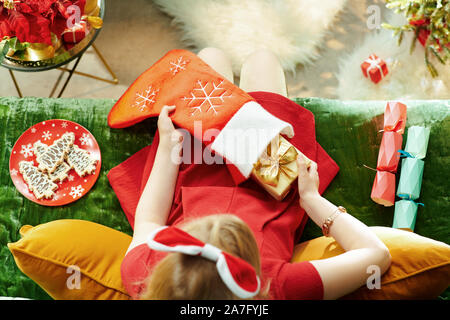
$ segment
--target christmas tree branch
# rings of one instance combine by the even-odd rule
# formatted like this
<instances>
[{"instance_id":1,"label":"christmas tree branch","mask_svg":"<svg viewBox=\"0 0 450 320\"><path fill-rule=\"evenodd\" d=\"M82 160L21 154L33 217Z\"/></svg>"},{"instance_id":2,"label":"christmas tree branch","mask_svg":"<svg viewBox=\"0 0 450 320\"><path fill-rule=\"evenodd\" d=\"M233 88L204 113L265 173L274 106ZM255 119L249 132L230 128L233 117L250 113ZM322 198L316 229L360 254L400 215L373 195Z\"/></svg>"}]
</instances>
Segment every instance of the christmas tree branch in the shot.
<instances>
[{"instance_id":1,"label":"christmas tree branch","mask_svg":"<svg viewBox=\"0 0 450 320\"><path fill-rule=\"evenodd\" d=\"M424 47L424 59L428 70L434 78L438 75L437 71L429 59L429 51L441 63L445 65L450 57L450 32L449 28L450 22L450 0L386 0L386 7L399 14L403 14L408 19L408 24L401 26L393 26L383 22L382 27L393 31L394 36L398 37L398 46L402 43L404 32L413 32L414 34L410 49L411 54L415 49L416 41L419 40Z\"/></svg>"}]
</instances>

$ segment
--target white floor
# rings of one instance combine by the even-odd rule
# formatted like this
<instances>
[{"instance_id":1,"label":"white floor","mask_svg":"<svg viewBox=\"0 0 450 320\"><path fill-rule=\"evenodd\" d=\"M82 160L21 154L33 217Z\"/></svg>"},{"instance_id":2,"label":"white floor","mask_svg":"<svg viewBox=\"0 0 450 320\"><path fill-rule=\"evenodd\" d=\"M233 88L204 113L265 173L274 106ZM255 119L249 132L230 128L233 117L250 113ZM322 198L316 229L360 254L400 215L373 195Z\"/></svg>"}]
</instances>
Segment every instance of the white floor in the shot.
<instances>
[{"instance_id":1,"label":"white floor","mask_svg":"<svg viewBox=\"0 0 450 320\"><path fill-rule=\"evenodd\" d=\"M62 97L105 98L117 99L136 78L169 50L176 48L193 49L186 46L181 40L181 33L172 26L170 17L162 13L154 6L150 0L137 0L121 1L108 1L104 26L96 41L96 46L100 49L119 79L119 85L113 85L80 76L75 74ZM377 32L367 27L368 14L366 9L373 4L378 4L382 13L386 11L383 0L348 0L345 10L336 17L336 21L333 28L326 37L320 50L321 57L310 66L298 66L296 74L287 74L288 91L290 97L306 97L310 96L332 98L336 97L337 80L335 74L338 69L339 60L361 42L367 32ZM32 96L45 97L49 95L60 72L54 70L45 72L31 73L15 72L16 77L24 96ZM93 49L89 49L82 58L77 70L95 74L101 77L109 77L109 75L95 55ZM0 68L0 96L17 96L15 88L6 68Z\"/></svg>"}]
</instances>

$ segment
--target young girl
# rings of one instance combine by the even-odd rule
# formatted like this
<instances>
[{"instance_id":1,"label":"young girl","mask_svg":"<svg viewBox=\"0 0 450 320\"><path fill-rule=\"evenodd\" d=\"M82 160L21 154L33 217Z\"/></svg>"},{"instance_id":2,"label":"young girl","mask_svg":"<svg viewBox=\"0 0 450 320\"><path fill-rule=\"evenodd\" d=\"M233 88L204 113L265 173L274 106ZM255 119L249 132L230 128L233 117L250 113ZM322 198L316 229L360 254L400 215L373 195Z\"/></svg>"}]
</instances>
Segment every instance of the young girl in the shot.
<instances>
[{"instance_id":1,"label":"young girl","mask_svg":"<svg viewBox=\"0 0 450 320\"><path fill-rule=\"evenodd\" d=\"M141 195L135 214L133 239L122 264L122 280L128 292L134 299L228 299L251 298L294 299L335 299L350 293L365 284L369 275L367 271L369 266L378 266L381 275L390 267L390 255L388 249L367 226L347 213L344 208L335 206L320 195L318 165L314 162L308 168L302 154L296 159L299 170L298 193L283 202L270 201L268 194L253 190L246 185L237 187L227 182L217 186L201 184L206 175L214 175L215 182L225 180L224 165L210 165L211 169L204 167L202 171L196 171L197 167L206 165L192 165L180 168L179 162L172 159L173 154L180 154L183 137L174 127L168 114L177 106L163 107L158 120L159 141L150 175ZM270 51L258 51L251 55L241 68L240 87L247 92L258 91L272 92L273 98L288 105L286 86L283 71L276 57ZM297 263L290 263L297 233L307 220L301 218L302 209L328 235L334 238L346 252L336 257L321 260ZM204 61L229 80L233 82L233 74L227 57L218 49L206 48L198 54ZM158 143L158 135L153 142Z\"/></svg>"}]
</instances>

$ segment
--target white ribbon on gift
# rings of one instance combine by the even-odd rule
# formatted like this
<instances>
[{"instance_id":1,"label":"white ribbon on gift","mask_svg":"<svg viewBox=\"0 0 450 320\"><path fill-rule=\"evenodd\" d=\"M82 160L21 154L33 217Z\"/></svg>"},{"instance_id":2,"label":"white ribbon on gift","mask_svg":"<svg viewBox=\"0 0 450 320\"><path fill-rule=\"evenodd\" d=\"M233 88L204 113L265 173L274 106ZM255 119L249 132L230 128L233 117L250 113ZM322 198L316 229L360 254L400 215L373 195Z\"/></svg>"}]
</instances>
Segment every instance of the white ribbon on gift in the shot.
<instances>
[{"instance_id":1,"label":"white ribbon on gift","mask_svg":"<svg viewBox=\"0 0 450 320\"><path fill-rule=\"evenodd\" d=\"M82 21L75 23L74 28L73 26L72 31L73 43L76 43L76 31L80 30L79 29L85 32L85 35L87 35L87 26L85 22L83 24L81 23Z\"/></svg>"},{"instance_id":2,"label":"white ribbon on gift","mask_svg":"<svg viewBox=\"0 0 450 320\"><path fill-rule=\"evenodd\" d=\"M379 58L376 58L376 60L374 55L370 55L369 58L364 61L364 62L369 63L369 67L367 69L367 76L369 76L370 69L371 70L377 67L380 72L382 79L384 76L384 74L381 65L380 67L380 63L383 61Z\"/></svg>"},{"instance_id":3,"label":"white ribbon on gift","mask_svg":"<svg viewBox=\"0 0 450 320\"><path fill-rule=\"evenodd\" d=\"M86 37L89 32L87 25L87 24L84 20L80 20L82 21L77 22L74 24L73 24L72 28L69 29L64 31L63 34L70 33L71 33L73 44L77 43L76 38L76 31L85 29L84 30L85 34Z\"/></svg>"}]
</instances>

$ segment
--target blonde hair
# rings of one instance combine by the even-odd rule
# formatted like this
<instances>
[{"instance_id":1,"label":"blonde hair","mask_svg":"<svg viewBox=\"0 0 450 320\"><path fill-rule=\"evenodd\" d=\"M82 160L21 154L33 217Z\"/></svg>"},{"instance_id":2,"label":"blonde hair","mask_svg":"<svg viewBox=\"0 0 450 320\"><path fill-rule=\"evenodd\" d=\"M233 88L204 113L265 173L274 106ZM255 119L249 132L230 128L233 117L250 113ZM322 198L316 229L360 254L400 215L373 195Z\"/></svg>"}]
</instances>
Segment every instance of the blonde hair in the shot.
<instances>
[{"instance_id":1,"label":"blonde hair","mask_svg":"<svg viewBox=\"0 0 450 320\"><path fill-rule=\"evenodd\" d=\"M199 256L191 256L179 253L170 253L157 264L146 281L147 289L141 294L140 299L162 299L166 300L189 299L239 299L227 287L219 276L215 263ZM222 250L245 260L253 266L261 279L261 269L259 252L256 241L250 228L239 218L230 214L219 214L196 219L185 224L181 229L202 241L215 246ZM264 298L268 290L262 290L256 298Z\"/></svg>"}]
</instances>

